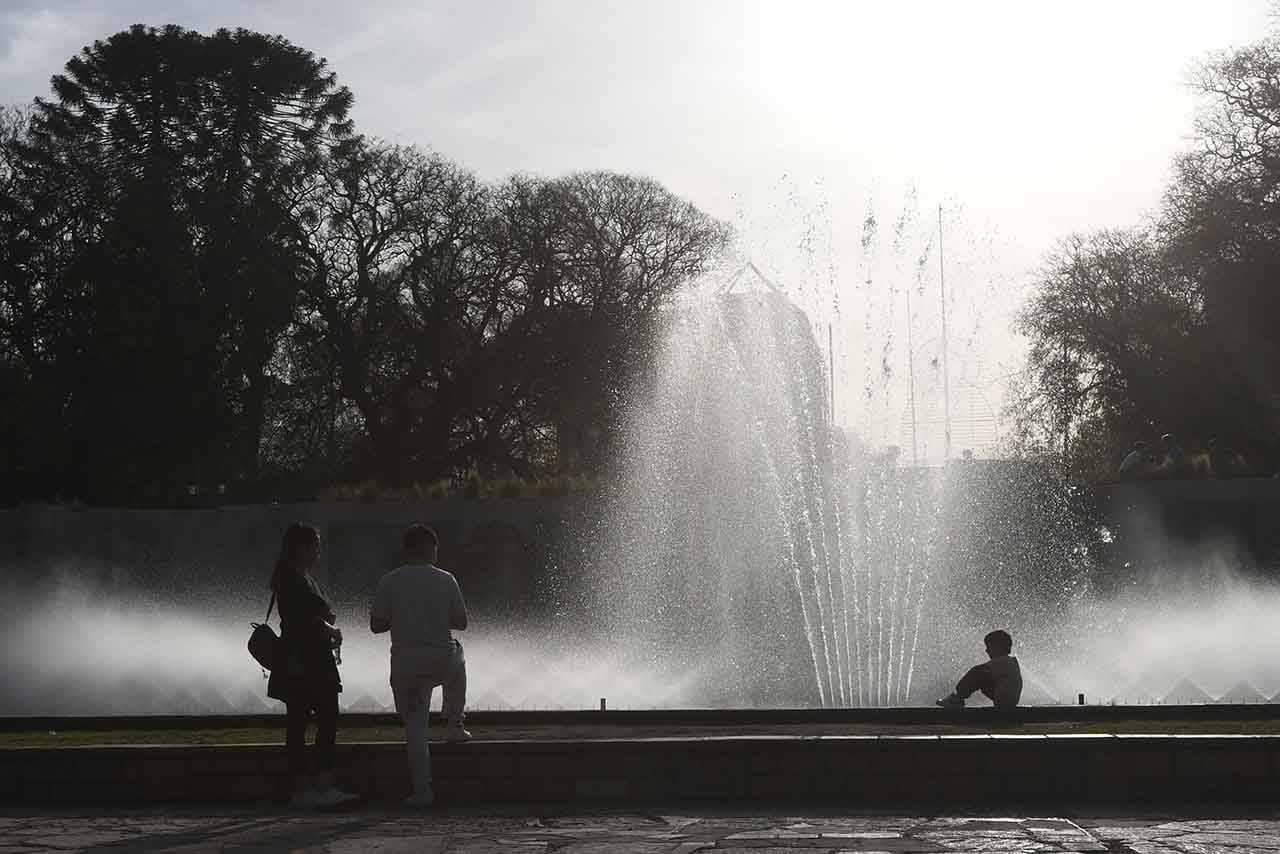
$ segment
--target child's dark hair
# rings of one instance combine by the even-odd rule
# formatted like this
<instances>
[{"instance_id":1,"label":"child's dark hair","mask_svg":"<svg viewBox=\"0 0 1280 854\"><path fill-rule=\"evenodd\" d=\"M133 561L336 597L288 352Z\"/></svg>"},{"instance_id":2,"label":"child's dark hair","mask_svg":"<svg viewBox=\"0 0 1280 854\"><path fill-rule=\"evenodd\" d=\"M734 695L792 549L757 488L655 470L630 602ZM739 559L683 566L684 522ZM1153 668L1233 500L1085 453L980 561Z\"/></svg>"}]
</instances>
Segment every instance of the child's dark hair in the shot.
<instances>
[{"instance_id":1,"label":"child's dark hair","mask_svg":"<svg viewBox=\"0 0 1280 854\"><path fill-rule=\"evenodd\" d=\"M998 652L1008 655L1012 648L1012 639L1010 635L1007 631L998 629L990 632L984 638L984 642Z\"/></svg>"}]
</instances>

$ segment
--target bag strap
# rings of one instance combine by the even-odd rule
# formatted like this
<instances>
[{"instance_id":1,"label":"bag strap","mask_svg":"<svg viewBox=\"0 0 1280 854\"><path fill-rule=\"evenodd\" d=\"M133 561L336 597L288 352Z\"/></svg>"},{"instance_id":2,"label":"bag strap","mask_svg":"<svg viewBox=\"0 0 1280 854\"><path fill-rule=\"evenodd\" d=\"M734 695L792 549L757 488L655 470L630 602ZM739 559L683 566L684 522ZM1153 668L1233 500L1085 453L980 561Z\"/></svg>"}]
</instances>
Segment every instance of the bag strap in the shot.
<instances>
[{"instance_id":1,"label":"bag strap","mask_svg":"<svg viewBox=\"0 0 1280 854\"><path fill-rule=\"evenodd\" d=\"M271 596L267 613L263 623L269 623L270 616L275 602L276 595L273 588Z\"/></svg>"}]
</instances>

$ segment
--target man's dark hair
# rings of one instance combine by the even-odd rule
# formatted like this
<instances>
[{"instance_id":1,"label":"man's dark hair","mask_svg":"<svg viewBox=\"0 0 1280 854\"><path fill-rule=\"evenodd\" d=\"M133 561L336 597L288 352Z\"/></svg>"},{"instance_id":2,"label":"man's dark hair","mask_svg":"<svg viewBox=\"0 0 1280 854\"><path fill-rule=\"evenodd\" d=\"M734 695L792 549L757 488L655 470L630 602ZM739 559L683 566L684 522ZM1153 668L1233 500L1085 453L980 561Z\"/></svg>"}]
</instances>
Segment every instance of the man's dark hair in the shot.
<instances>
[{"instance_id":1,"label":"man's dark hair","mask_svg":"<svg viewBox=\"0 0 1280 854\"><path fill-rule=\"evenodd\" d=\"M439 540L435 530L423 524L414 524L407 528L402 536L402 546L406 552L420 553L429 549L438 547Z\"/></svg>"},{"instance_id":2,"label":"man's dark hair","mask_svg":"<svg viewBox=\"0 0 1280 854\"><path fill-rule=\"evenodd\" d=\"M1007 655L1011 652L1012 646L1012 639L1009 633L1004 630L995 630L988 633L984 638L984 642L989 645L997 651Z\"/></svg>"}]
</instances>

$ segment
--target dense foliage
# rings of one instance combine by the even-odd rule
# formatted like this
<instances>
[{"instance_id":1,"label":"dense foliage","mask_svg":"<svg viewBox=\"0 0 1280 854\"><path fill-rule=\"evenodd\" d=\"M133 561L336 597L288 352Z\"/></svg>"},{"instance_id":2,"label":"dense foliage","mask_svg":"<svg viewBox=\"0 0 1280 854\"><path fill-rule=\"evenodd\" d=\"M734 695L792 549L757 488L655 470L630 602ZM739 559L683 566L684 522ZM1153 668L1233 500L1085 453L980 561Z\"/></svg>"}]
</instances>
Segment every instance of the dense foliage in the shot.
<instances>
[{"instance_id":1,"label":"dense foliage","mask_svg":"<svg viewBox=\"0 0 1280 854\"><path fill-rule=\"evenodd\" d=\"M1236 469L1270 475L1280 466L1280 201L1280 38L1271 37L1251 46L1211 57L1198 68L1191 84L1204 98L1192 149L1179 158L1159 216L1141 228L1070 236L1047 258L1019 324L1031 341L1029 368L1011 409L1017 419L1017 442L1023 452L1054 454L1078 477L1110 477L1132 443L1172 432L1191 454L1203 451L1203 459L1248 460Z\"/></svg>"},{"instance_id":2,"label":"dense foliage","mask_svg":"<svg viewBox=\"0 0 1280 854\"><path fill-rule=\"evenodd\" d=\"M280 38L235 29L207 36L172 26L157 30L139 25L83 49L53 81L53 100L37 99L31 110L0 110L0 422L0 500L47 497L126 504L172 503L194 487L248 497L311 494L327 485L375 481L393 488L472 476L536 478L593 474L608 446L623 398L666 298L713 259L728 238L726 228L649 179L595 172L553 179L519 176L493 185L435 154L359 137L347 116L353 97L322 60Z\"/></svg>"}]
</instances>

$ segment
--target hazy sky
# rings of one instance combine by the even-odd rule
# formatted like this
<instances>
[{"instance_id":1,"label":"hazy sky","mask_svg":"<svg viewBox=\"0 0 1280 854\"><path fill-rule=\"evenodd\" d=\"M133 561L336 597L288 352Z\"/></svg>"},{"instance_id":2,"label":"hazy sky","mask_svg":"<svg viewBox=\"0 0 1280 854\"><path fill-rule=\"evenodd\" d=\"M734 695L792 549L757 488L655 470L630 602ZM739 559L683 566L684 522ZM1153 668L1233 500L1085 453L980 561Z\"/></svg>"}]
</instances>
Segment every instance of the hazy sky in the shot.
<instances>
[{"instance_id":1,"label":"hazy sky","mask_svg":"<svg viewBox=\"0 0 1280 854\"><path fill-rule=\"evenodd\" d=\"M282 35L327 59L356 96L354 114L361 131L400 142L422 143L494 179L515 170L546 174L598 167L646 174L740 228L746 252L790 286L808 276L809 295L845 288L844 314L858 296L847 283L873 277L860 243L863 218L872 209L885 226L899 217L904 198L913 187L922 213L917 236L927 244L938 203L959 240L948 284L968 290L976 326L1004 326L991 309L993 281L1009 306L1037 260L1055 239L1071 231L1133 223L1158 203L1174 153L1186 146L1196 102L1185 86L1187 68L1206 53L1255 40L1269 29L1268 0L1079 0L1071 4L1018 0L855 2L691 0L528 0L524 2L208 0L0 0L0 101L21 103L48 92L48 80L79 47L136 23L175 23L202 31L234 25ZM892 290L860 297L878 304L897 300ZM844 343L847 353L875 348Z\"/></svg>"}]
</instances>

